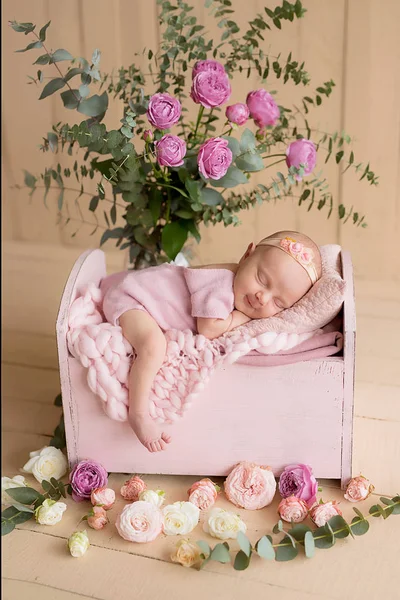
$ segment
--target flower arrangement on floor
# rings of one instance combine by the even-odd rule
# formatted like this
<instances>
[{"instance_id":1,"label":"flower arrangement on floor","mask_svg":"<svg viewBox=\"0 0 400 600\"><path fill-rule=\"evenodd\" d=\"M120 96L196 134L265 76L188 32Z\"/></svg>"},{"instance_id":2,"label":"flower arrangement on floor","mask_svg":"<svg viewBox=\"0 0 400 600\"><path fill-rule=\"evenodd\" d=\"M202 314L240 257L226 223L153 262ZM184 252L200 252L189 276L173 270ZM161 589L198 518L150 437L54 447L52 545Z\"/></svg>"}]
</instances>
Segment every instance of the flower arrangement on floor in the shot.
<instances>
[{"instance_id":1,"label":"flower arrangement on floor","mask_svg":"<svg viewBox=\"0 0 400 600\"><path fill-rule=\"evenodd\" d=\"M90 197L89 208L96 220L93 234L101 227L104 231L100 243L113 238L120 249L129 249L131 265L138 268L174 259L191 237L200 240L199 224L239 225L238 212L286 196L328 212L328 218L334 209L334 200L323 172L314 173L317 159L325 164L332 158L357 172L373 186L379 180L366 164L356 163L353 152L344 149L352 140L345 132L332 134L310 127L307 116L311 107L318 108L336 84L330 79L302 98L302 108L283 106L272 89L272 76L286 84L309 86L311 76L289 53L286 63L261 49L265 34L274 26L281 30L283 22L302 18L306 12L299 0L293 3L286 0L273 10L267 8L248 23L248 28L243 34L235 21L230 0L206 0L221 29L221 41L206 40L204 28L191 13L192 7L184 1L157 0L162 36L159 52L148 51L148 74L134 64L118 70L118 77L99 72L100 51L95 49L91 60L75 58L65 49L48 50L45 40L50 21L36 33L34 24L13 21L9 23L16 32L32 35L33 40L22 52L38 49L42 52L33 64L40 68L30 82L40 86L47 78L39 99L44 99L59 91L65 108L76 111L87 118L79 124L57 123L43 139L42 150L79 156L74 162L66 157L37 176L25 171L25 183L32 195L37 188L44 188L44 202L53 184L59 188L58 205L60 221L74 221L69 212L66 192L78 193L77 204ZM253 70L257 70L261 88L244 90L241 102L230 104L231 82L235 74L245 72L248 78ZM108 111L110 95L124 103L120 128L108 130L102 120ZM258 184L249 191L251 174L275 167L279 162L288 167L271 178L268 185ZM340 203L336 210L340 220L365 227L364 216ZM187 102L200 105L196 122L187 120ZM87 191L88 178L97 181L97 193ZM47 65L56 76L45 78L41 69ZM106 89L100 94L91 94L90 85ZM124 226L116 226L118 212L126 222ZM149 95L149 75L156 92ZM97 215L101 211L106 225L100 225ZM62 61L70 63L67 70L59 68ZM72 177L78 185L64 183ZM131 140L139 135L136 145Z\"/></svg>"},{"instance_id":2,"label":"flower arrangement on floor","mask_svg":"<svg viewBox=\"0 0 400 600\"><path fill-rule=\"evenodd\" d=\"M266 560L286 561L294 559L303 547L306 558L313 558L316 548L331 548L337 539L364 534L369 530L368 519L355 507L356 517L347 524L336 501L316 502L317 492L321 491L309 465L293 464L286 466L279 478L278 489L281 499L277 511L280 517L272 532L284 536L274 545L271 535L263 535L253 546L245 534L248 527L242 517L233 511L216 506L221 490L210 478L204 478L194 483L187 492L186 499L164 506L165 491L148 489L144 480L136 474L127 480L118 492L127 503L115 518L115 526L120 536L129 542L142 543L152 542L161 534L168 536L188 536L198 525L201 519L203 532L221 541L212 548L206 540L193 541L186 537L180 538L170 559L186 567L204 568L211 559L225 564L232 562L231 549L227 540L234 539L239 547L232 566L238 571L248 568L253 553ZM62 494L66 499L65 485L53 476L62 477L66 472L66 459L60 449L49 447L30 453L30 459L22 469L23 473L31 473L43 485L43 494L28 486L24 476L2 477L2 504L11 504L2 514L2 535L10 533L17 525L34 517L38 524L52 526L61 521L67 505L59 500ZM116 492L108 486L108 475L103 466L91 460L83 460L76 464L70 472L67 490L76 502L90 501L91 509L81 518L92 530L101 530L110 523L108 512L113 509L116 499ZM235 506L249 510L259 510L271 504L275 495L277 484L271 468L244 461L234 467L224 482L225 497ZM353 503L365 500L375 489L368 479L361 475L350 479L343 498ZM90 546L88 530L76 530L69 537L66 544L72 557L82 557ZM400 494L392 498L380 497L383 506L377 504L369 507L370 516L387 518L390 514L400 514ZM314 530L302 523L307 516L318 527ZM283 521L291 524L291 529L284 529Z\"/></svg>"}]
</instances>

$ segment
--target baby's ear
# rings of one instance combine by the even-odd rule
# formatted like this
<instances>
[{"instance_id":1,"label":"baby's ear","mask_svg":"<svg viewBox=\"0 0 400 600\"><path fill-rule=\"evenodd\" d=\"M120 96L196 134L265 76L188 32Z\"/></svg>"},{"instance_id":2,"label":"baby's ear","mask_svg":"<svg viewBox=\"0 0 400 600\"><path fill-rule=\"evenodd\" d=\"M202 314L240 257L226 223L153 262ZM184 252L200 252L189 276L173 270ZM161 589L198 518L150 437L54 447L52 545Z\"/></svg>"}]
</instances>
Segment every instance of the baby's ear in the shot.
<instances>
[{"instance_id":1,"label":"baby's ear","mask_svg":"<svg viewBox=\"0 0 400 600\"><path fill-rule=\"evenodd\" d=\"M255 247L254 243L250 243L246 251L241 258L239 262L239 264L247 258L254 252L255 248Z\"/></svg>"}]
</instances>

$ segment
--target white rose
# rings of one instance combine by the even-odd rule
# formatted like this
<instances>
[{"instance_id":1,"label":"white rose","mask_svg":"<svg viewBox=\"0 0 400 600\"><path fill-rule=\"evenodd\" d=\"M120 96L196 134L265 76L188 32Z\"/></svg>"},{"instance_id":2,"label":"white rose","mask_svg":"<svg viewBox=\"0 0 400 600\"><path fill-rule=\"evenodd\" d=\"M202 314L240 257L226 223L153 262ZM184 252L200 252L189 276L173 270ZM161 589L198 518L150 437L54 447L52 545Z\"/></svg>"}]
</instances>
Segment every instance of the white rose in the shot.
<instances>
[{"instance_id":1,"label":"white rose","mask_svg":"<svg viewBox=\"0 0 400 600\"><path fill-rule=\"evenodd\" d=\"M62 502L57 502L53 500L47 499L35 510L35 518L37 523L44 525L54 525L60 521L61 521L64 512L67 508L66 504Z\"/></svg>"},{"instance_id":2,"label":"white rose","mask_svg":"<svg viewBox=\"0 0 400 600\"><path fill-rule=\"evenodd\" d=\"M163 508L164 522L164 533L168 535L186 534L192 531L197 525L199 521L200 509L190 502L176 502Z\"/></svg>"},{"instance_id":3,"label":"white rose","mask_svg":"<svg viewBox=\"0 0 400 600\"><path fill-rule=\"evenodd\" d=\"M229 539L236 539L237 535L239 531L246 532L247 526L238 515L224 509L215 507L210 512L207 516L207 520L203 523L203 530L213 537L224 540Z\"/></svg>"},{"instance_id":4,"label":"white rose","mask_svg":"<svg viewBox=\"0 0 400 600\"><path fill-rule=\"evenodd\" d=\"M189 568L201 562L200 553L200 548L194 543L187 539L180 539L176 546L176 550L171 556L171 560L184 566Z\"/></svg>"},{"instance_id":5,"label":"white rose","mask_svg":"<svg viewBox=\"0 0 400 600\"><path fill-rule=\"evenodd\" d=\"M17 475L11 478L5 476L1 478L1 499L2 505L7 505L14 504L14 500L6 492L6 490L14 488L22 487L26 487L27 483L25 479L22 475Z\"/></svg>"},{"instance_id":6,"label":"white rose","mask_svg":"<svg viewBox=\"0 0 400 600\"><path fill-rule=\"evenodd\" d=\"M37 480L41 483L42 480L50 481L51 478L60 479L67 471L68 462L61 450L51 446L46 446L40 450L36 451L30 453L30 459L21 470L27 473L32 473Z\"/></svg>"},{"instance_id":7,"label":"white rose","mask_svg":"<svg viewBox=\"0 0 400 600\"><path fill-rule=\"evenodd\" d=\"M150 490L146 489L139 494L139 500L148 502L154 505L159 508L161 507L164 501L165 492L162 490Z\"/></svg>"},{"instance_id":8,"label":"white rose","mask_svg":"<svg viewBox=\"0 0 400 600\"><path fill-rule=\"evenodd\" d=\"M83 531L77 531L72 534L69 538L67 543L71 554L74 557L80 557L84 555L89 547L90 545L86 529Z\"/></svg>"}]
</instances>

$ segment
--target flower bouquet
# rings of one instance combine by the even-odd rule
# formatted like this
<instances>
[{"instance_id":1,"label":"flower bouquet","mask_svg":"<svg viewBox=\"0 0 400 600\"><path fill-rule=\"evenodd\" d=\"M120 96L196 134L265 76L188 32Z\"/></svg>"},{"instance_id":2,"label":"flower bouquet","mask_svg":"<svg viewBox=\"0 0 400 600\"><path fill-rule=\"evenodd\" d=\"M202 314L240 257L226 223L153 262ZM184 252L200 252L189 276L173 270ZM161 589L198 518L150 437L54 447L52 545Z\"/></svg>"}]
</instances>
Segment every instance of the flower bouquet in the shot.
<instances>
[{"instance_id":1,"label":"flower bouquet","mask_svg":"<svg viewBox=\"0 0 400 600\"><path fill-rule=\"evenodd\" d=\"M67 191L79 192L78 204L90 195L89 209L97 220L92 234L102 227L101 245L111 237L120 249L129 249L130 262L136 269L174 259L190 238L200 240L199 226L222 222L226 226L239 224L237 212L285 196L333 214L334 200L322 172L313 173L317 162L326 163L332 158L361 174L372 185L377 185L377 176L366 166L355 162L354 154L343 149L352 139L345 133L324 133L310 127L306 117L311 107L317 107L330 95L335 84L329 80L301 99L302 108L283 107L276 92L270 91L272 78L308 87L310 78L304 67L289 54L285 62L261 49L265 33L273 27L282 28L282 22L302 18L306 12L301 3L284 1L274 9L266 8L249 21L247 30L241 33L229 0L205 0L221 30L221 40L207 40L204 28L191 13L192 7L181 0L158 0L162 40L159 52L147 51L148 74L134 64L118 70L118 76L100 73L100 51L95 49L91 62L81 57L74 58L65 48L49 51L46 45L47 23L37 34L35 24L11 22L13 30L32 36L33 40L22 52L39 49L41 53L34 63L39 69L30 82L41 86L45 80L41 68L46 65L57 76L47 79L39 99L44 99L59 91L65 108L78 111L85 118L79 124L57 123L41 144L42 152L67 153L60 162L47 168L37 177L25 171L25 184L32 191L43 187L45 201L52 184L59 187L58 206L60 219L69 223ZM231 103L231 82L236 73L247 72L248 78L255 68L261 80L257 90L245 89L240 103ZM108 129L103 122L111 97L123 101L123 115L119 129ZM283 165L266 184L251 185L251 174L275 167L279 162ZM364 217L339 203L338 216L344 223L349 219L358 226L365 227ZM198 116L193 122L186 117L190 103L198 104ZM96 183L96 193L89 191L91 179ZM123 226L117 226L118 215L126 222ZM59 62L69 62L68 68L60 69ZM95 85L100 87L99 94L90 92ZM105 225L99 222L98 213L104 215ZM75 186L65 182L71 178L77 181ZM80 160L68 159L77 153ZM150 85L156 91L149 95Z\"/></svg>"}]
</instances>

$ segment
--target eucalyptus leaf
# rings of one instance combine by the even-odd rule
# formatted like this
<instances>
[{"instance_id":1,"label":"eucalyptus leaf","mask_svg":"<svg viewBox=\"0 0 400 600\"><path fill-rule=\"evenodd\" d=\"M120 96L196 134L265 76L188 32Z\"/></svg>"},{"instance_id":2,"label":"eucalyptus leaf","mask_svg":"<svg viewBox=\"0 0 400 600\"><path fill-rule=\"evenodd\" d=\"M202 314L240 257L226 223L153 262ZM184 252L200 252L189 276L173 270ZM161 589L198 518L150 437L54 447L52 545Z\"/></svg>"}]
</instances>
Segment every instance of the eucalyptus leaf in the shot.
<instances>
[{"instance_id":1,"label":"eucalyptus leaf","mask_svg":"<svg viewBox=\"0 0 400 600\"><path fill-rule=\"evenodd\" d=\"M67 60L71 60L74 58L73 57L67 50L63 49L59 49L57 50L51 54L51 62L54 63L63 61Z\"/></svg>"},{"instance_id":2,"label":"eucalyptus leaf","mask_svg":"<svg viewBox=\"0 0 400 600\"><path fill-rule=\"evenodd\" d=\"M229 188L234 187L239 184L244 184L249 182L246 176L243 172L235 166L231 165L228 170L226 174L221 179L217 180L208 180L209 184L215 187Z\"/></svg>"},{"instance_id":3,"label":"eucalyptus leaf","mask_svg":"<svg viewBox=\"0 0 400 600\"><path fill-rule=\"evenodd\" d=\"M35 489L28 487L18 487L16 488L11 488L6 491L9 496L14 500L15 500L19 503L30 505L41 495Z\"/></svg>"},{"instance_id":4,"label":"eucalyptus leaf","mask_svg":"<svg viewBox=\"0 0 400 600\"><path fill-rule=\"evenodd\" d=\"M234 565L233 565L235 570L245 570L249 565L250 561L250 557L245 554L241 549L235 556Z\"/></svg>"},{"instance_id":5,"label":"eucalyptus leaf","mask_svg":"<svg viewBox=\"0 0 400 600\"><path fill-rule=\"evenodd\" d=\"M254 133L250 130L246 128L243 132L240 141L240 151L243 152L255 150L257 143Z\"/></svg>"},{"instance_id":6,"label":"eucalyptus leaf","mask_svg":"<svg viewBox=\"0 0 400 600\"><path fill-rule=\"evenodd\" d=\"M315 545L314 538L311 531L307 531L304 540L305 554L307 558L312 558L315 554Z\"/></svg>"},{"instance_id":7,"label":"eucalyptus leaf","mask_svg":"<svg viewBox=\"0 0 400 600\"><path fill-rule=\"evenodd\" d=\"M243 171L252 172L260 171L264 169L264 165L262 157L257 153L247 152L237 157L235 162L238 168Z\"/></svg>"},{"instance_id":8,"label":"eucalyptus leaf","mask_svg":"<svg viewBox=\"0 0 400 600\"><path fill-rule=\"evenodd\" d=\"M96 94L87 99L81 101L77 109L81 113L93 117L97 116L102 115L107 111L108 105L108 96L106 91L100 96Z\"/></svg>"},{"instance_id":9,"label":"eucalyptus leaf","mask_svg":"<svg viewBox=\"0 0 400 600\"><path fill-rule=\"evenodd\" d=\"M239 545L241 550L246 554L246 556L250 557L252 550L251 545L247 537L243 532L239 531L237 535L237 541Z\"/></svg>"},{"instance_id":10,"label":"eucalyptus leaf","mask_svg":"<svg viewBox=\"0 0 400 600\"><path fill-rule=\"evenodd\" d=\"M223 203L224 199L221 193L216 190L207 187L203 187L200 192L200 202L209 206L216 206Z\"/></svg>"},{"instance_id":11,"label":"eucalyptus leaf","mask_svg":"<svg viewBox=\"0 0 400 600\"><path fill-rule=\"evenodd\" d=\"M62 78L56 78L51 80L45 85L39 98L39 100L42 99L46 98L65 86L66 84L65 80Z\"/></svg>"},{"instance_id":12,"label":"eucalyptus leaf","mask_svg":"<svg viewBox=\"0 0 400 600\"><path fill-rule=\"evenodd\" d=\"M267 536L263 536L256 544L256 550L260 557L270 560L275 560L275 551L273 547L271 542Z\"/></svg>"},{"instance_id":13,"label":"eucalyptus leaf","mask_svg":"<svg viewBox=\"0 0 400 600\"><path fill-rule=\"evenodd\" d=\"M222 563L226 563L231 562L231 559L229 551L224 544L220 543L215 546L211 552L211 557L210 555L211 560L214 560Z\"/></svg>"},{"instance_id":14,"label":"eucalyptus leaf","mask_svg":"<svg viewBox=\"0 0 400 600\"><path fill-rule=\"evenodd\" d=\"M40 30L39 34L39 38L41 42L44 42L46 38L46 31L49 26L51 23L51 21L50 21L44 25Z\"/></svg>"}]
</instances>

